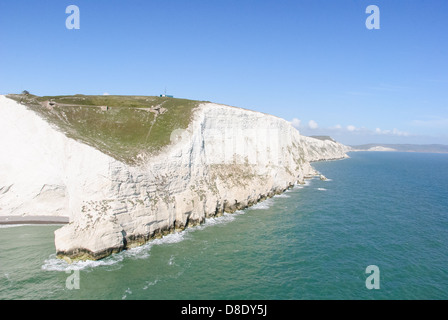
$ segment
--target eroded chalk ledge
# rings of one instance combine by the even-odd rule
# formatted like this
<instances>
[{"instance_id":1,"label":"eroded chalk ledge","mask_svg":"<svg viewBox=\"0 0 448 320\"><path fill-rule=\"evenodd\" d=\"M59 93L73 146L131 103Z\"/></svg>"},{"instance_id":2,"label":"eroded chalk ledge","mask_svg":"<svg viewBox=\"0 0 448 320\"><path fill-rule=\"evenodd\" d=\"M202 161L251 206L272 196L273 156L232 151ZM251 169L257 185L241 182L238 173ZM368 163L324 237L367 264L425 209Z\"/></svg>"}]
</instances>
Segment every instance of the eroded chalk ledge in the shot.
<instances>
[{"instance_id":1,"label":"eroded chalk ledge","mask_svg":"<svg viewBox=\"0 0 448 320\"><path fill-rule=\"evenodd\" d=\"M127 235L123 232L123 238L122 245L95 252L85 248L78 248L68 251L56 251L56 257L70 263L79 261L94 260L100 260L116 253L143 245L153 240L162 238L162 237L175 232L180 232L188 228L200 225L205 223L206 218L219 217L226 213L230 214L240 210L246 209L256 204L274 196L284 193L287 190L292 188L294 184L290 183L287 188L277 188L272 190L265 195L259 195L256 200L250 200L243 203L239 202L231 203L225 200L223 206L217 207L215 211L200 219L188 219L185 224L175 221L173 225L158 229L149 234L131 235Z\"/></svg>"}]
</instances>

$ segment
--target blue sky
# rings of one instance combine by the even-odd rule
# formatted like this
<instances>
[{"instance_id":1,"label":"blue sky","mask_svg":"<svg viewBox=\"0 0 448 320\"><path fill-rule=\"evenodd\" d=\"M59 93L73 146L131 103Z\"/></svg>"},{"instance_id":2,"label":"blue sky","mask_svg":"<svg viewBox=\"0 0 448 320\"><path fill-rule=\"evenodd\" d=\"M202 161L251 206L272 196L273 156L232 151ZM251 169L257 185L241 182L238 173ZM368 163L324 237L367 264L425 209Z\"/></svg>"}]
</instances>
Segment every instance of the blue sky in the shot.
<instances>
[{"instance_id":1,"label":"blue sky","mask_svg":"<svg viewBox=\"0 0 448 320\"><path fill-rule=\"evenodd\" d=\"M20 1L2 0L0 4L0 94L16 93L26 89L37 95L96 94L158 95L165 90L176 97L212 101L269 113L290 121L304 134L329 134L344 143L353 144L374 142L391 143L448 143L448 1L388 0L339 0L278 1L258 0L159 0L155 1L77 0ZM68 16L64 10L72 3L80 8L80 30L67 30L65 23ZM364 24L369 15L365 13L366 7L372 4L380 8L380 30L368 30Z\"/></svg>"}]
</instances>

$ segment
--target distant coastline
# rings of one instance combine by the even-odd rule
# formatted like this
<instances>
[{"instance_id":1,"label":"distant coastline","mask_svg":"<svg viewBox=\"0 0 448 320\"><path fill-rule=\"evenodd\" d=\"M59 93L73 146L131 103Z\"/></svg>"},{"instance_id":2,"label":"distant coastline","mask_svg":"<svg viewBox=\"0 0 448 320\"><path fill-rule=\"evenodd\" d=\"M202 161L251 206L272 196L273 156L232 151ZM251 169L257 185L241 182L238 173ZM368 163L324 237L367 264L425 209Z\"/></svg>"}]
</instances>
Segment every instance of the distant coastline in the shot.
<instances>
[{"instance_id":1,"label":"distant coastline","mask_svg":"<svg viewBox=\"0 0 448 320\"><path fill-rule=\"evenodd\" d=\"M372 151L395 152L411 152L432 153L448 153L448 145L436 144L421 144L423 145L415 144L382 144L370 143L372 144L355 145L349 146L353 149L350 151Z\"/></svg>"}]
</instances>

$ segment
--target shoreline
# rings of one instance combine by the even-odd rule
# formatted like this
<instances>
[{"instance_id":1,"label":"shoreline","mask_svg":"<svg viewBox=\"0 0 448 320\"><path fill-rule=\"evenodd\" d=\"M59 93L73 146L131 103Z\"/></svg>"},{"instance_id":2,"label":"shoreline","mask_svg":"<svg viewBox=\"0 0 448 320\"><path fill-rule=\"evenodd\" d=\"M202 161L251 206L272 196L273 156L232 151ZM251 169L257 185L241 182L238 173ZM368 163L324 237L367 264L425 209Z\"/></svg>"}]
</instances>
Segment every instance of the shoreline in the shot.
<instances>
[{"instance_id":1,"label":"shoreline","mask_svg":"<svg viewBox=\"0 0 448 320\"><path fill-rule=\"evenodd\" d=\"M265 195L260 195L254 202L243 207L239 207L240 203L236 203L228 210L223 210L217 214L209 216L205 216L202 220L193 221L184 225L172 228L159 229L150 234L142 234L135 236L132 238L126 238L126 245L122 247L111 247L98 252L93 252L87 249L77 249L70 251L64 251L56 252L56 257L70 264L80 261L85 261L89 260L94 261L99 261L113 254L116 254L137 247L144 245L156 239L161 239L166 236L177 232L181 232L194 227L202 225L205 223L207 218L219 218L226 214L233 214L241 210L245 210L272 198L277 195L281 195L292 189L297 185L307 184L306 181L316 178L323 180L329 180L324 176L320 172L313 168L314 173L304 177L303 184L297 180L293 183L289 183L287 187L283 189L274 188ZM336 161L340 160L349 159L348 155L340 158L324 159L315 160L310 162Z\"/></svg>"},{"instance_id":2,"label":"shoreline","mask_svg":"<svg viewBox=\"0 0 448 320\"><path fill-rule=\"evenodd\" d=\"M35 225L36 224L69 224L69 217L61 216L0 216L0 225L14 225L31 224Z\"/></svg>"}]
</instances>

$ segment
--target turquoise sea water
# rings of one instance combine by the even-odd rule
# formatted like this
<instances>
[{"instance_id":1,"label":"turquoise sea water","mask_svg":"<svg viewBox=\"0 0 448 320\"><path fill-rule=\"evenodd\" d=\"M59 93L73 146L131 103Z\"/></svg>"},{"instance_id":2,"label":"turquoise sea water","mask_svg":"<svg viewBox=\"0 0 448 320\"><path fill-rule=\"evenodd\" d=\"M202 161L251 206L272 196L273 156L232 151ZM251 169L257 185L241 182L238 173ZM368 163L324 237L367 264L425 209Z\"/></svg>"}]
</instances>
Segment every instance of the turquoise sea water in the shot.
<instances>
[{"instance_id":1,"label":"turquoise sea water","mask_svg":"<svg viewBox=\"0 0 448 320\"><path fill-rule=\"evenodd\" d=\"M314 163L314 167L330 179L326 182L315 179L244 211L207 221L204 225L154 241L144 246L114 255L101 261L69 265L54 257L53 232L58 226L21 226L0 228L0 299L448 299L448 154L358 152L350 154L351 159ZM366 268L370 265L377 265L380 271L380 289L366 289ZM67 277L79 276L79 289L73 288L74 282L67 281Z\"/></svg>"}]
</instances>

